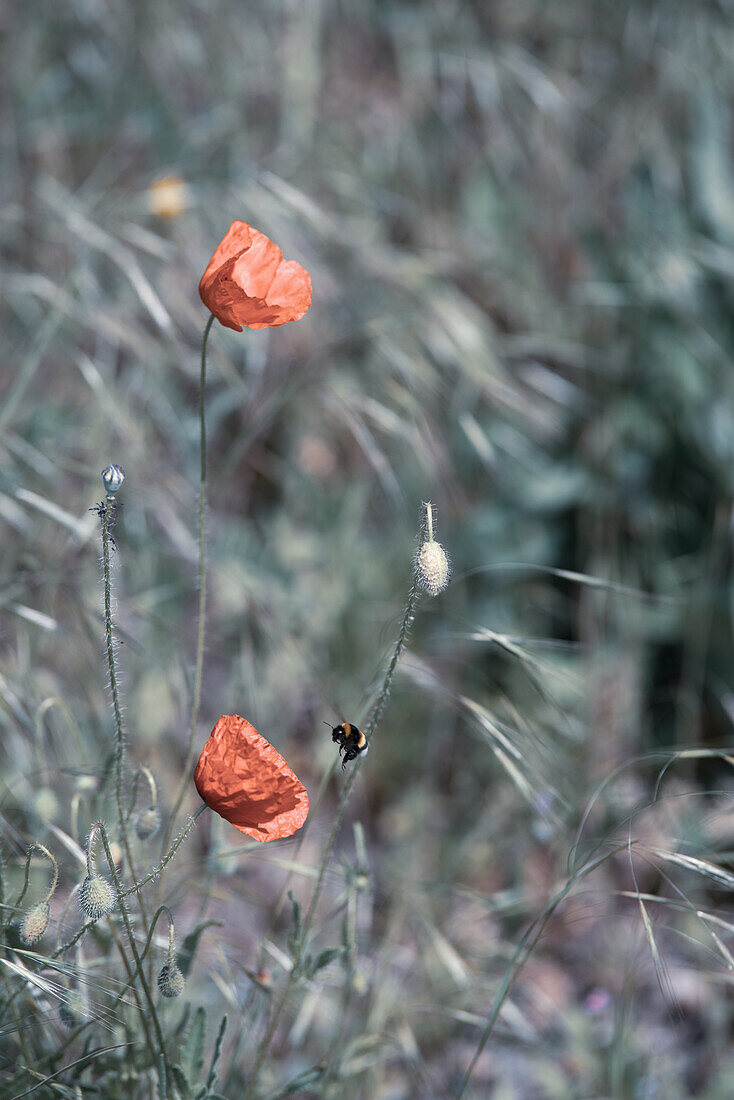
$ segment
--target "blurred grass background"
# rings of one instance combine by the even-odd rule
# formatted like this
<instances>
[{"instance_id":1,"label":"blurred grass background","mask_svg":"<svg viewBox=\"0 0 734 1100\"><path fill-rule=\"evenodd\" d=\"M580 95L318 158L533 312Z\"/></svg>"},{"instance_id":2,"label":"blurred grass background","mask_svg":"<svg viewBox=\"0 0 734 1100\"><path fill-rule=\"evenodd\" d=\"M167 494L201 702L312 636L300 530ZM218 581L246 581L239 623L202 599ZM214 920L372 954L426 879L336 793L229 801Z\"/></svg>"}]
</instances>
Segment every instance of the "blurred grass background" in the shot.
<instances>
[{"instance_id":1,"label":"blurred grass background","mask_svg":"<svg viewBox=\"0 0 734 1100\"><path fill-rule=\"evenodd\" d=\"M433 499L455 576L444 596L423 602L383 726L357 784L322 908L321 946L339 944L344 905L356 939L348 974L331 965L289 1007L264 1080L270 1090L327 1060L332 1079L297 1094L396 1098L454 1096L522 932L593 845L633 842L584 881L557 910L521 976L476 1067L469 1094L503 1099L732 1097L731 931L711 919L731 920L732 883L678 857L730 867L734 830L730 760L733 691L731 533L734 477L732 56L734 5L728 0L434 0L274 0L266 4L228 0L11 1L2 8L0 485L2 606L0 790L5 858L14 866L32 839L60 848L52 827L70 831L68 805L86 776L99 775L113 744L105 686L96 519L87 511L101 495L99 471L112 460L127 468L114 567L130 756L153 770L169 809L183 768L195 640L198 346L206 315L196 292L201 272L232 218L253 222L312 272L314 304L304 321L273 332L212 332L208 389L210 589L201 743L221 713L240 712L280 749L314 795L335 751L322 721L361 720L403 611L421 499ZM178 855L165 895L184 934L205 914L226 924L205 934L184 997L207 1010L210 1043L223 1010L230 1014L220 1090L240 1096L268 995L247 978L289 868L297 896L307 899L342 781L338 774L304 841L243 852L237 833L212 819ZM28 1001L29 1031L38 1050L61 1041L51 1005ZM288 924L285 912L271 937L266 962L277 984ZM79 730L75 738L57 709L36 716L47 698L62 699ZM11 1036L0 1040L6 1068L14 1058ZM81 807L76 842L94 818ZM89 1069L83 1087L111 1087ZM635 889L648 894L644 922Z\"/></svg>"}]
</instances>

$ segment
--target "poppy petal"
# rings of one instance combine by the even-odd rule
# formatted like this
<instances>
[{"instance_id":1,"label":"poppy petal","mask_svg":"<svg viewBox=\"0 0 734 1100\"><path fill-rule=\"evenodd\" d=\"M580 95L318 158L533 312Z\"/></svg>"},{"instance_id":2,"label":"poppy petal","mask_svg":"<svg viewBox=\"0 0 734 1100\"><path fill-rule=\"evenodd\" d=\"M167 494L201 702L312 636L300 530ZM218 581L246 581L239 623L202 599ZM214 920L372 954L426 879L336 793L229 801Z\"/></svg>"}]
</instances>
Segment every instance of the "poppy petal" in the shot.
<instances>
[{"instance_id":1,"label":"poppy petal","mask_svg":"<svg viewBox=\"0 0 734 1100\"><path fill-rule=\"evenodd\" d=\"M290 836L302 826L308 814L309 805L307 791L280 754L249 722L237 715L223 715L216 724L203 749L194 774L194 781L198 792L209 807L241 831L259 841L268 841Z\"/></svg>"},{"instance_id":2,"label":"poppy petal","mask_svg":"<svg viewBox=\"0 0 734 1100\"><path fill-rule=\"evenodd\" d=\"M266 299L270 287L276 274L278 267L283 261L282 251L262 233L251 228L251 245L236 258L231 276L236 285L240 288L246 297Z\"/></svg>"},{"instance_id":3,"label":"poppy petal","mask_svg":"<svg viewBox=\"0 0 734 1100\"><path fill-rule=\"evenodd\" d=\"M249 224L235 219L215 251L205 271L204 278L216 272L224 263L235 258L252 245L252 234Z\"/></svg>"},{"instance_id":4,"label":"poppy petal","mask_svg":"<svg viewBox=\"0 0 734 1100\"><path fill-rule=\"evenodd\" d=\"M259 231L240 221L235 221L214 253L199 284L199 292L203 302L222 324L240 332L243 325L257 329L277 326L302 318L311 304L311 281L308 272L295 261L284 261L281 249Z\"/></svg>"}]
</instances>

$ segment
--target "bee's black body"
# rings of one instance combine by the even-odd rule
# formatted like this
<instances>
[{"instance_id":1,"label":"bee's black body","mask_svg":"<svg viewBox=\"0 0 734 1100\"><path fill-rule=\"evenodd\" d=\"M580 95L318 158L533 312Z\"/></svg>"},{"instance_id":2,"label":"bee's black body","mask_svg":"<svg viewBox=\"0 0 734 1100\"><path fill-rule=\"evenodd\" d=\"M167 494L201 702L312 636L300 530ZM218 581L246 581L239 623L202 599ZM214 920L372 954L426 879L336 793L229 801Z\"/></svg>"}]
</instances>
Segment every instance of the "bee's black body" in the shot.
<instances>
[{"instance_id":1,"label":"bee's black body","mask_svg":"<svg viewBox=\"0 0 734 1100\"><path fill-rule=\"evenodd\" d=\"M342 762L343 769L347 762L354 759L368 748L367 739L362 731L353 724L346 722L332 728L332 740L339 745L340 756L344 751L344 758Z\"/></svg>"}]
</instances>

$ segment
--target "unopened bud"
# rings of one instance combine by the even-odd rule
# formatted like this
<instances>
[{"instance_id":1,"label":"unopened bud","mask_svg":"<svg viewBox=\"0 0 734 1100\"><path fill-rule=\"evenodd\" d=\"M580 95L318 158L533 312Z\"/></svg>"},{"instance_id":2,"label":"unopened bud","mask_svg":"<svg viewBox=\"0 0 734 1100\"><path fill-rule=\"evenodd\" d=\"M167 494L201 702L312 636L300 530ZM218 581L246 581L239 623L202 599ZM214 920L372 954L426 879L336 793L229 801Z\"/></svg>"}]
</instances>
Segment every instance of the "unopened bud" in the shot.
<instances>
[{"instance_id":1,"label":"unopened bud","mask_svg":"<svg viewBox=\"0 0 734 1100\"><path fill-rule=\"evenodd\" d=\"M59 808L59 803L54 791L47 787L42 787L33 795L33 809L40 819L45 822L51 822L58 816Z\"/></svg>"},{"instance_id":2,"label":"unopened bud","mask_svg":"<svg viewBox=\"0 0 734 1100\"><path fill-rule=\"evenodd\" d=\"M96 874L86 875L79 892L79 904L82 911L90 920L97 920L111 911L115 901L115 896L111 885L107 880Z\"/></svg>"},{"instance_id":3,"label":"unopened bud","mask_svg":"<svg viewBox=\"0 0 734 1100\"><path fill-rule=\"evenodd\" d=\"M109 464L101 473L105 490L108 495L115 495L120 489L125 479L125 472L124 468L116 464Z\"/></svg>"},{"instance_id":4,"label":"unopened bud","mask_svg":"<svg viewBox=\"0 0 734 1100\"><path fill-rule=\"evenodd\" d=\"M418 552L416 559L416 573L418 582L425 592L435 597L445 588L449 578L450 568L447 556L442 546L434 540L430 540L423 543Z\"/></svg>"},{"instance_id":5,"label":"unopened bud","mask_svg":"<svg viewBox=\"0 0 734 1100\"><path fill-rule=\"evenodd\" d=\"M366 976L361 970L356 970L352 977L352 989L356 994L361 995L365 993L368 987L368 984Z\"/></svg>"},{"instance_id":6,"label":"unopened bud","mask_svg":"<svg viewBox=\"0 0 734 1100\"><path fill-rule=\"evenodd\" d=\"M21 922L19 935L22 942L27 945L32 945L39 941L45 932L50 918L50 907L47 901L41 901L30 907Z\"/></svg>"},{"instance_id":7,"label":"unopened bud","mask_svg":"<svg viewBox=\"0 0 734 1100\"><path fill-rule=\"evenodd\" d=\"M88 775L79 775L75 782L75 787L78 792L83 793L89 793L95 791L99 785L99 781L96 776Z\"/></svg>"},{"instance_id":8,"label":"unopened bud","mask_svg":"<svg viewBox=\"0 0 734 1100\"><path fill-rule=\"evenodd\" d=\"M164 965L161 970L158 977L158 987L162 995L167 998L173 998L179 996L183 991L185 983L184 975L176 963L172 962Z\"/></svg>"},{"instance_id":9,"label":"unopened bud","mask_svg":"<svg viewBox=\"0 0 734 1100\"><path fill-rule=\"evenodd\" d=\"M137 836L142 840L146 840L153 836L158 830L160 823L160 816L156 807L151 807L139 813L136 819L135 826Z\"/></svg>"}]
</instances>

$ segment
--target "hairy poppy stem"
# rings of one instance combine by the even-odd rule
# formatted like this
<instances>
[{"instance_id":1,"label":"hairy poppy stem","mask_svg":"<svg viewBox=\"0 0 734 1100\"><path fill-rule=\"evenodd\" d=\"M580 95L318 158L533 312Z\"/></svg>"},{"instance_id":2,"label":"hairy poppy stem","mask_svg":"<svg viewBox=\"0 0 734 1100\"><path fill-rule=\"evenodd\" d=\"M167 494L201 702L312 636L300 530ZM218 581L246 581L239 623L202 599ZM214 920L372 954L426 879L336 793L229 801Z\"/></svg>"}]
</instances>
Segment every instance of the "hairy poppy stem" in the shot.
<instances>
[{"instance_id":1,"label":"hairy poppy stem","mask_svg":"<svg viewBox=\"0 0 734 1100\"><path fill-rule=\"evenodd\" d=\"M168 851L156 868L131 886L121 892L120 897L124 899L130 895L139 892L143 886L157 877L173 857L175 853L184 840L199 817L208 807L202 804L191 816L176 838ZM85 923L70 940L56 949L50 958L56 958L63 954L76 944L88 930L94 926L99 918L96 918Z\"/></svg>"},{"instance_id":2,"label":"hairy poppy stem","mask_svg":"<svg viewBox=\"0 0 734 1100\"><path fill-rule=\"evenodd\" d=\"M200 707L205 638L206 584L206 530L205 526L207 469L206 448L205 392L206 376L206 354L209 334L215 318L213 312L209 317L203 333L201 351L199 407L200 439L200 472L198 526L199 568L199 599L196 662L190 727L183 776L164 836L161 850L165 852L170 842L174 822L182 803L189 784L195 753L195 741Z\"/></svg>"},{"instance_id":3,"label":"hairy poppy stem","mask_svg":"<svg viewBox=\"0 0 734 1100\"><path fill-rule=\"evenodd\" d=\"M125 754L124 730L115 663L111 601L110 544L110 517L114 518L116 507L115 499L108 495L107 500L100 510L103 557L104 613L106 648L109 680L112 697L116 731L115 772L115 798L117 806L121 841L127 861L130 874L134 882L137 877L129 842L127 820L123 803L123 774ZM139 895L138 899L143 919L147 924L147 920L143 899Z\"/></svg>"},{"instance_id":4,"label":"hairy poppy stem","mask_svg":"<svg viewBox=\"0 0 734 1100\"><path fill-rule=\"evenodd\" d=\"M143 970L142 961L135 938L120 882L110 848L106 830L100 822L98 826L116 893L119 910L122 917L130 947L135 963L136 973L132 977L139 977L145 999L147 1003L153 1025L160 1054L163 1060L163 1083L165 1088L166 1070L167 1065L165 1042L157 1011Z\"/></svg>"},{"instance_id":5,"label":"hairy poppy stem","mask_svg":"<svg viewBox=\"0 0 734 1100\"><path fill-rule=\"evenodd\" d=\"M297 951L301 953L310 932L333 848L343 820L348 800L364 759L361 755L355 760L342 792L322 858L316 884L300 934ZM420 593L414 569L411 580L411 585L400 629L389 665L386 670L381 689L364 730L369 742L380 721L389 695L395 670L406 643ZM254 1095L258 1079L276 1029L281 1014L295 981L298 966L294 966L289 973L283 992L273 1009L269 1024L259 1046L244 1098L248 1100ZM424 538L428 519L424 516L419 537Z\"/></svg>"},{"instance_id":6,"label":"hairy poppy stem","mask_svg":"<svg viewBox=\"0 0 734 1100\"><path fill-rule=\"evenodd\" d=\"M25 868L24 883L16 903L17 908L21 904L29 886L31 860L34 852L38 851L48 859L52 865L53 870L52 875L52 882L45 896L45 901L49 902L56 888L58 881L59 874L57 861L52 853L43 845L39 843L32 843L29 848L26 857Z\"/></svg>"}]
</instances>

